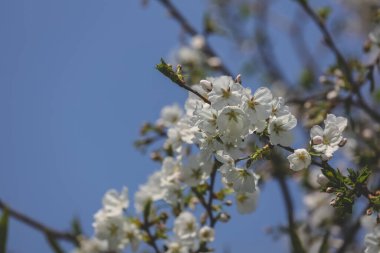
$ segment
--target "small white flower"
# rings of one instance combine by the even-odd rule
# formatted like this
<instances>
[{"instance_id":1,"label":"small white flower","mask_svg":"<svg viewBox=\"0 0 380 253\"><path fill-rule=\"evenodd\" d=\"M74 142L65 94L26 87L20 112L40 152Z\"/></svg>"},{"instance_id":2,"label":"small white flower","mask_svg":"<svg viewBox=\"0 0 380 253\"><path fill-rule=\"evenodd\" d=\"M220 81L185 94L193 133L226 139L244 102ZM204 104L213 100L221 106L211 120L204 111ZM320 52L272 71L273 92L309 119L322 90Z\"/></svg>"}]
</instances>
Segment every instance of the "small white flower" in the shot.
<instances>
[{"instance_id":1,"label":"small white flower","mask_svg":"<svg viewBox=\"0 0 380 253\"><path fill-rule=\"evenodd\" d=\"M258 199L260 192L259 188L257 188L255 189L257 190L252 193L246 193L248 192L242 193L236 193L235 196L238 212L241 214L248 214L253 212L256 208Z\"/></svg>"},{"instance_id":2,"label":"small white flower","mask_svg":"<svg viewBox=\"0 0 380 253\"><path fill-rule=\"evenodd\" d=\"M176 236L181 240L187 240L196 238L198 234L198 225L196 219L192 213L186 211L184 212L183 212L176 218L174 222L174 226L173 230Z\"/></svg>"},{"instance_id":3,"label":"small white flower","mask_svg":"<svg viewBox=\"0 0 380 253\"><path fill-rule=\"evenodd\" d=\"M165 193L163 197L164 201L165 201L171 205L176 205L181 203L183 199L183 189L185 188L178 183L171 183L173 184L166 185L165 188Z\"/></svg>"},{"instance_id":4,"label":"small white flower","mask_svg":"<svg viewBox=\"0 0 380 253\"><path fill-rule=\"evenodd\" d=\"M229 142L235 142L240 139L244 137L248 134L249 126L249 121L244 111L239 108L235 106L226 106L220 113L218 117L216 122L223 141L228 143Z\"/></svg>"},{"instance_id":5,"label":"small white flower","mask_svg":"<svg viewBox=\"0 0 380 253\"><path fill-rule=\"evenodd\" d=\"M204 57L203 56L199 50L186 46L184 46L179 49L176 56L179 63L184 64L188 64L199 65L201 64Z\"/></svg>"},{"instance_id":6,"label":"small white flower","mask_svg":"<svg viewBox=\"0 0 380 253\"><path fill-rule=\"evenodd\" d=\"M162 173L161 171L157 171L150 176L146 184L140 186L139 189L135 194L135 201L134 205L137 212L141 212L143 211L146 204L150 201L156 201L162 199L165 193L165 189L162 185L161 183Z\"/></svg>"},{"instance_id":7,"label":"small white flower","mask_svg":"<svg viewBox=\"0 0 380 253\"><path fill-rule=\"evenodd\" d=\"M98 239L102 240L106 240L108 243L108 250L117 250L120 246L124 238L124 216L107 216L104 210L100 210L94 216L95 220L93 226L95 231L95 235Z\"/></svg>"},{"instance_id":8,"label":"small white flower","mask_svg":"<svg viewBox=\"0 0 380 253\"><path fill-rule=\"evenodd\" d=\"M253 171L246 169L232 167L231 165L225 164L221 166L220 170L227 183L237 192L248 192L252 193L256 190L256 186L258 178L258 177Z\"/></svg>"},{"instance_id":9,"label":"small white flower","mask_svg":"<svg viewBox=\"0 0 380 253\"><path fill-rule=\"evenodd\" d=\"M172 184L178 182L180 177L181 164L177 161L175 160L171 157L165 157L162 164L161 170L162 174L161 181L161 185L164 186Z\"/></svg>"},{"instance_id":10,"label":"small white flower","mask_svg":"<svg viewBox=\"0 0 380 253\"><path fill-rule=\"evenodd\" d=\"M205 46L205 40L204 36L200 35L195 35L197 36L193 36L191 40L191 46L196 49L200 50L201 49Z\"/></svg>"},{"instance_id":11,"label":"small white flower","mask_svg":"<svg viewBox=\"0 0 380 253\"><path fill-rule=\"evenodd\" d=\"M210 161L206 160L204 161L201 156L197 156L193 155L188 158L188 161L186 165L184 165L180 172L180 177L183 182L188 185L193 187L198 185L204 183L210 175L213 164Z\"/></svg>"},{"instance_id":12,"label":"small white flower","mask_svg":"<svg viewBox=\"0 0 380 253\"><path fill-rule=\"evenodd\" d=\"M313 126L310 132L310 136L313 141L313 145L315 143L321 143L312 146L315 151L319 152L324 154L324 155L327 159L331 158L334 152L339 148L339 144L342 139L343 138L339 129L337 126L330 124L324 129L323 129L319 126ZM322 142L318 141L314 141L318 139L318 140L322 139Z\"/></svg>"},{"instance_id":13,"label":"small white flower","mask_svg":"<svg viewBox=\"0 0 380 253\"><path fill-rule=\"evenodd\" d=\"M179 241L172 241L167 243L166 245L168 248L166 252L167 253L187 253L189 252L189 248L182 244L181 241L177 240Z\"/></svg>"},{"instance_id":14,"label":"small white flower","mask_svg":"<svg viewBox=\"0 0 380 253\"><path fill-rule=\"evenodd\" d=\"M311 162L311 157L307 150L303 149L296 149L293 154L289 155L287 158L290 164L290 169L295 170L293 171L298 171L303 169L308 168Z\"/></svg>"},{"instance_id":15,"label":"small white flower","mask_svg":"<svg viewBox=\"0 0 380 253\"><path fill-rule=\"evenodd\" d=\"M275 145L280 144L284 146L288 146L291 144L292 140L292 136L290 130L294 128L296 126L297 122L296 118L291 114L290 113L278 117L274 116L269 122L268 131L271 144Z\"/></svg>"},{"instance_id":16,"label":"small white flower","mask_svg":"<svg viewBox=\"0 0 380 253\"><path fill-rule=\"evenodd\" d=\"M212 91L209 94L209 99L213 108L217 110L221 110L226 106L235 106L240 105L242 101L241 96L242 98L242 88L240 84L235 83L231 77L227 76L223 76L216 78L211 78L208 80L212 83L213 87Z\"/></svg>"},{"instance_id":17,"label":"small white flower","mask_svg":"<svg viewBox=\"0 0 380 253\"><path fill-rule=\"evenodd\" d=\"M174 104L172 105L163 107L163 108L161 111L161 116L159 120L158 119L158 123L164 125L165 127L169 127L175 125L179 120L182 116L184 112L183 111L179 106L178 104Z\"/></svg>"},{"instance_id":18,"label":"small white flower","mask_svg":"<svg viewBox=\"0 0 380 253\"><path fill-rule=\"evenodd\" d=\"M135 252L137 251L141 240L142 240L142 236L141 233L138 228L135 224L128 222L126 222L125 221L123 230L124 228L125 237L123 242L125 245L131 245L132 251Z\"/></svg>"},{"instance_id":19,"label":"small white flower","mask_svg":"<svg viewBox=\"0 0 380 253\"><path fill-rule=\"evenodd\" d=\"M272 109L272 101L273 97L271 92L268 88L262 87L260 87L254 94L253 96L248 95L248 97L244 104L244 111L248 113L249 118L253 124L256 124L261 121L265 121L271 115Z\"/></svg>"},{"instance_id":20,"label":"small white flower","mask_svg":"<svg viewBox=\"0 0 380 253\"><path fill-rule=\"evenodd\" d=\"M72 253L101 253L107 251L107 242L103 240L100 240L96 238L86 239L88 238L80 238L79 241L79 248L75 249Z\"/></svg>"},{"instance_id":21,"label":"small white flower","mask_svg":"<svg viewBox=\"0 0 380 253\"><path fill-rule=\"evenodd\" d=\"M103 198L103 207L108 216L118 216L122 214L123 210L125 210L129 205L128 192L128 188L124 187L121 192L120 195L116 190L112 189L108 191L107 191Z\"/></svg>"},{"instance_id":22,"label":"small white flower","mask_svg":"<svg viewBox=\"0 0 380 253\"><path fill-rule=\"evenodd\" d=\"M326 129L329 125L333 125L336 126L341 133L344 131L347 126L347 119L343 117L336 117L336 116L332 114L328 114L325 119L324 122Z\"/></svg>"},{"instance_id":23,"label":"small white flower","mask_svg":"<svg viewBox=\"0 0 380 253\"><path fill-rule=\"evenodd\" d=\"M210 242L214 241L215 237L215 233L214 229L208 226L205 226L201 228L199 232L199 236L200 240L206 242Z\"/></svg>"},{"instance_id":24,"label":"small white flower","mask_svg":"<svg viewBox=\"0 0 380 253\"><path fill-rule=\"evenodd\" d=\"M217 130L217 122L218 112L214 109L208 106L204 106L203 108L197 109L194 112L194 114L197 118L197 122L196 124L201 131L207 134L212 135L216 134Z\"/></svg>"},{"instance_id":25,"label":"small white flower","mask_svg":"<svg viewBox=\"0 0 380 253\"><path fill-rule=\"evenodd\" d=\"M271 114L273 116L279 117L285 115L290 114L289 107L287 106L285 106L285 102L283 98L281 97L277 97L273 99L271 105L272 105L272 109Z\"/></svg>"}]
</instances>

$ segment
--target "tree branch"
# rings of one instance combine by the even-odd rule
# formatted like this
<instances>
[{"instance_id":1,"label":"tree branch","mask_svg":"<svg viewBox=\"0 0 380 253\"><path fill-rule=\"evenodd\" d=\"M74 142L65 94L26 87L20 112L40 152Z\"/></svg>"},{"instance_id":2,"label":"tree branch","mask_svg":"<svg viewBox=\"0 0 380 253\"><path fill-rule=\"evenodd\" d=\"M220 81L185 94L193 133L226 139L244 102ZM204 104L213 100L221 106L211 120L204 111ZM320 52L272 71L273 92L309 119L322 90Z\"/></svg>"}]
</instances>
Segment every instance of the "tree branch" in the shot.
<instances>
[{"instance_id":1,"label":"tree branch","mask_svg":"<svg viewBox=\"0 0 380 253\"><path fill-rule=\"evenodd\" d=\"M200 34L194 27L190 25L190 24L181 13L172 3L170 0L158 0L158 2L162 4L167 10L170 14L180 25L185 32L191 36L195 36ZM210 57L216 57L220 59L221 59L207 41L206 42L204 48L202 49L204 53L208 55ZM220 71L224 74L229 76L233 76L231 71L222 63L219 67Z\"/></svg>"},{"instance_id":2,"label":"tree branch","mask_svg":"<svg viewBox=\"0 0 380 253\"><path fill-rule=\"evenodd\" d=\"M43 233L47 236L54 239L67 241L77 246L79 245L79 241L76 237L76 236L68 232L59 231L49 227L31 218L26 215L19 212L8 206L7 204L0 200L0 209L4 210L8 210L10 216L19 221Z\"/></svg>"}]
</instances>

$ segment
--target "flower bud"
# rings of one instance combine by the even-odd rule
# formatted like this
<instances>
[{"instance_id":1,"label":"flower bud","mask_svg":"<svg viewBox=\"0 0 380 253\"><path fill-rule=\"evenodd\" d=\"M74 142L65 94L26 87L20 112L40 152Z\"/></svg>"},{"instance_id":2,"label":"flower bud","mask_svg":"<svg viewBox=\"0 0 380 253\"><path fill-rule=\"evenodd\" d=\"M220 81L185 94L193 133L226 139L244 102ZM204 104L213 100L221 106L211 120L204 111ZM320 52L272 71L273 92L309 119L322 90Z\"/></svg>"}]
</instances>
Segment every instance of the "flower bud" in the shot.
<instances>
[{"instance_id":1,"label":"flower bud","mask_svg":"<svg viewBox=\"0 0 380 253\"><path fill-rule=\"evenodd\" d=\"M210 81L206 80L200 80L200 84L204 90L209 91L211 91L213 86L212 87L212 83Z\"/></svg>"},{"instance_id":2,"label":"flower bud","mask_svg":"<svg viewBox=\"0 0 380 253\"><path fill-rule=\"evenodd\" d=\"M319 82L323 84L327 84L329 81L326 76L323 75L319 77Z\"/></svg>"},{"instance_id":3,"label":"flower bud","mask_svg":"<svg viewBox=\"0 0 380 253\"><path fill-rule=\"evenodd\" d=\"M326 96L326 97L328 100L332 100L336 98L338 96L338 92L335 90L331 90L333 91L329 91Z\"/></svg>"},{"instance_id":4,"label":"flower bud","mask_svg":"<svg viewBox=\"0 0 380 253\"><path fill-rule=\"evenodd\" d=\"M340 146L338 147L344 147L347 142L347 138L343 138L338 145Z\"/></svg>"},{"instance_id":5,"label":"flower bud","mask_svg":"<svg viewBox=\"0 0 380 253\"><path fill-rule=\"evenodd\" d=\"M230 215L225 212L221 212L223 213L220 213L219 218L220 221L225 223L229 221L231 217L230 216Z\"/></svg>"},{"instance_id":6,"label":"flower bud","mask_svg":"<svg viewBox=\"0 0 380 253\"><path fill-rule=\"evenodd\" d=\"M323 143L323 138L320 136L315 136L314 138L313 136L312 143L313 145L317 145Z\"/></svg>"},{"instance_id":7,"label":"flower bud","mask_svg":"<svg viewBox=\"0 0 380 253\"><path fill-rule=\"evenodd\" d=\"M220 67L222 62L221 62L220 58L216 57L210 57L207 61L208 65L213 68L218 68Z\"/></svg>"},{"instance_id":8,"label":"flower bud","mask_svg":"<svg viewBox=\"0 0 380 253\"><path fill-rule=\"evenodd\" d=\"M337 203L336 204L337 200L336 199L332 199L330 202L331 207L332 206L335 206Z\"/></svg>"},{"instance_id":9,"label":"flower bud","mask_svg":"<svg viewBox=\"0 0 380 253\"><path fill-rule=\"evenodd\" d=\"M343 193L342 192L338 192L336 195L338 199L339 198L343 197Z\"/></svg>"},{"instance_id":10,"label":"flower bud","mask_svg":"<svg viewBox=\"0 0 380 253\"><path fill-rule=\"evenodd\" d=\"M322 186L326 186L329 181L329 180L326 176L321 173L320 173L317 178L317 180L318 184Z\"/></svg>"},{"instance_id":11,"label":"flower bud","mask_svg":"<svg viewBox=\"0 0 380 253\"><path fill-rule=\"evenodd\" d=\"M201 35L197 35L193 37L192 36L191 45L192 47L199 50L203 48L204 48L205 44L205 38Z\"/></svg>"},{"instance_id":12,"label":"flower bud","mask_svg":"<svg viewBox=\"0 0 380 253\"><path fill-rule=\"evenodd\" d=\"M326 190L327 193L333 193L334 192L334 188L332 187L328 187Z\"/></svg>"},{"instance_id":13,"label":"flower bud","mask_svg":"<svg viewBox=\"0 0 380 253\"><path fill-rule=\"evenodd\" d=\"M223 203L227 206L231 206L232 205L232 201L231 200L227 200Z\"/></svg>"},{"instance_id":14,"label":"flower bud","mask_svg":"<svg viewBox=\"0 0 380 253\"><path fill-rule=\"evenodd\" d=\"M241 84L242 82L241 78L241 74L238 74L235 79L235 82Z\"/></svg>"}]
</instances>

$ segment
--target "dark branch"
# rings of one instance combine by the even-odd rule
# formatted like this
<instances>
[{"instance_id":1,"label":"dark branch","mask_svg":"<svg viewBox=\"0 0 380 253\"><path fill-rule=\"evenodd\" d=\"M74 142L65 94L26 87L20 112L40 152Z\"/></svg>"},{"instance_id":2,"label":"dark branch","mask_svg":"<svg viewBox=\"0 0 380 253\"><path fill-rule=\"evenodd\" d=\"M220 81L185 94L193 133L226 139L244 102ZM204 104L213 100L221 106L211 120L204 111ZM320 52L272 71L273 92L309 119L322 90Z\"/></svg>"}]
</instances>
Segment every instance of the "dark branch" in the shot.
<instances>
[{"instance_id":1,"label":"dark branch","mask_svg":"<svg viewBox=\"0 0 380 253\"><path fill-rule=\"evenodd\" d=\"M4 210L8 210L10 216L19 221L43 233L47 236L54 239L67 241L74 244L75 245L79 245L79 241L76 237L76 236L68 232L59 231L51 228L31 218L26 215L19 212L15 210L2 201L0 199L0 209Z\"/></svg>"}]
</instances>

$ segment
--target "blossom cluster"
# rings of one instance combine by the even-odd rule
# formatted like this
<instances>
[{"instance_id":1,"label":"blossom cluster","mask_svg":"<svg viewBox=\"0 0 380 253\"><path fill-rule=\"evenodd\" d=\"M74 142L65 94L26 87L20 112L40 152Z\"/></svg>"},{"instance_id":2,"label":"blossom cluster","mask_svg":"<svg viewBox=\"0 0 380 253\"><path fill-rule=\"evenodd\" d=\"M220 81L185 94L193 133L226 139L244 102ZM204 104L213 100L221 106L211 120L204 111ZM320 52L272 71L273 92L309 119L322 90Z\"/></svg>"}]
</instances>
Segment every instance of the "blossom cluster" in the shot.
<instances>
[{"instance_id":1,"label":"blossom cluster","mask_svg":"<svg viewBox=\"0 0 380 253\"><path fill-rule=\"evenodd\" d=\"M147 228L163 217L158 214L155 203L159 201L166 203L173 208L174 218L171 233L166 226L167 218L157 226L163 231L161 237L165 239L165 251L171 253L178 252L183 253L196 252L207 243L214 241L214 231L213 227L215 219L228 221L228 214L223 211L221 206L212 206L212 199L217 198L224 202L224 195L233 194L238 211L242 214L252 213L255 209L259 195L258 181L261 177L253 171L252 161L259 159L276 145L289 150L292 142L292 131L297 126L297 121L282 97L275 97L268 88L262 87L254 91L241 85L240 75L236 79L226 76L209 78L191 87L196 92L191 92L185 103L184 110L176 104L164 107L156 125L164 129L165 137L162 148L167 153L161 160L161 168L150 176L145 184L141 185L134 197L134 205L137 215L143 215L143 222L136 218L127 218L124 212L129 206L128 191L126 187L119 193L113 189L106 193L103 200L103 207L94 216L95 238L84 241L80 252L86 252L86 248L93 252L108 250L114 252L123 251L129 244L135 252L141 240L151 243ZM296 149L288 158L292 170L297 171L308 167L312 160L311 156L319 156L326 160L331 158L333 154L346 141L341 135L347 124L347 119L330 114L325 121L325 129L315 125L311 130L309 147L305 149ZM211 226L207 226L204 218L197 219L189 210L201 202L205 209ZM221 178L219 196L215 197L211 190L217 178ZM203 195L209 190L210 202L206 203ZM215 216L211 215L214 211L219 213ZM232 201L225 201L230 206ZM210 176L212 183L208 182Z\"/></svg>"},{"instance_id":2,"label":"blossom cluster","mask_svg":"<svg viewBox=\"0 0 380 253\"><path fill-rule=\"evenodd\" d=\"M211 102L207 103L191 92L185 104L185 112L177 105L170 106L163 108L158 124L167 127L167 138L164 144L164 149L173 151L175 155L164 158L161 171L157 172L151 176L147 183L136 193L136 209L141 210L147 201L163 199L170 204L180 204L183 187L194 187L204 183L210 176L217 166L224 184L236 193L236 197L238 209L241 213L247 213L254 210L258 193L257 183L259 178L251 169L239 166L237 162L242 157L247 155L248 140L253 136L263 136L267 138L271 145L279 145L289 146L292 141L291 130L297 125L297 120L284 103L284 99L280 97L274 97L268 88L262 87L253 92L248 88L242 86L239 81L227 76L215 78L209 78L191 87ZM197 154L186 155L187 146L196 146L200 149Z\"/></svg>"}]
</instances>

